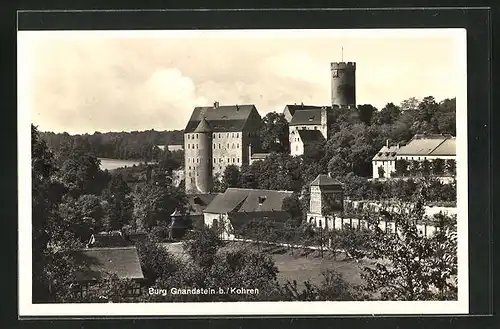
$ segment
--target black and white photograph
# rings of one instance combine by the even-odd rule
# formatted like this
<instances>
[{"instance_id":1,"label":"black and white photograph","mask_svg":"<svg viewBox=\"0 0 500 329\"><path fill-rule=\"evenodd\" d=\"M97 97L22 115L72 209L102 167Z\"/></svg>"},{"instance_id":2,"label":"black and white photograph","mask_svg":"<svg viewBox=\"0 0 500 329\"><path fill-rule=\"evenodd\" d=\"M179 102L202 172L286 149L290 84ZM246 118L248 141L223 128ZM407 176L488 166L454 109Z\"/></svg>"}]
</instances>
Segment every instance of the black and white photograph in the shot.
<instances>
[{"instance_id":1,"label":"black and white photograph","mask_svg":"<svg viewBox=\"0 0 500 329\"><path fill-rule=\"evenodd\" d=\"M269 314L464 314L468 312L467 112L466 30L462 29L360 29L294 30L18 31L18 89L19 193L24 202L19 209L19 288L20 315L224 315Z\"/></svg>"}]
</instances>

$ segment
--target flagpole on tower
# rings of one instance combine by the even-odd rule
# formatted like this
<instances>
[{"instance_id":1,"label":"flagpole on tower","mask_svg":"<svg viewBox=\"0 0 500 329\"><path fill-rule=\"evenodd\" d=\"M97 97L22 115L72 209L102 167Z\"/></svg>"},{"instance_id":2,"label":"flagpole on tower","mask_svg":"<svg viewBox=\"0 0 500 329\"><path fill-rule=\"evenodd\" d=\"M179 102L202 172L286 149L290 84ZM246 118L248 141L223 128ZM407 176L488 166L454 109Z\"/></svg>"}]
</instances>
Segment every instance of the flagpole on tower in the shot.
<instances>
[{"instance_id":1,"label":"flagpole on tower","mask_svg":"<svg viewBox=\"0 0 500 329\"><path fill-rule=\"evenodd\" d=\"M343 63L343 45L341 48L341 60Z\"/></svg>"}]
</instances>

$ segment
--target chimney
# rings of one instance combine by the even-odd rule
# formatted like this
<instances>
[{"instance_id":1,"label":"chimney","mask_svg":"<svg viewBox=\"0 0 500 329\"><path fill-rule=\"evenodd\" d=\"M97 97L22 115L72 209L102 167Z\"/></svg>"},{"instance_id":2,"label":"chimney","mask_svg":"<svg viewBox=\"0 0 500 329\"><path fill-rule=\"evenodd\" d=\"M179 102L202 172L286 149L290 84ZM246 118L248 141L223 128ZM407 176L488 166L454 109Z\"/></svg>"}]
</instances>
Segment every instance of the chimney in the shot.
<instances>
[{"instance_id":1,"label":"chimney","mask_svg":"<svg viewBox=\"0 0 500 329\"><path fill-rule=\"evenodd\" d=\"M332 178L331 172L328 172L327 174L329 178Z\"/></svg>"},{"instance_id":2,"label":"chimney","mask_svg":"<svg viewBox=\"0 0 500 329\"><path fill-rule=\"evenodd\" d=\"M219 102L217 101L215 101L213 107L215 108L213 109L218 109L219 107Z\"/></svg>"},{"instance_id":3,"label":"chimney","mask_svg":"<svg viewBox=\"0 0 500 329\"><path fill-rule=\"evenodd\" d=\"M389 141L387 138L386 143L386 147L389 148Z\"/></svg>"},{"instance_id":4,"label":"chimney","mask_svg":"<svg viewBox=\"0 0 500 329\"><path fill-rule=\"evenodd\" d=\"M249 159L251 157L252 153L252 145L251 142L248 146L248 151Z\"/></svg>"}]
</instances>

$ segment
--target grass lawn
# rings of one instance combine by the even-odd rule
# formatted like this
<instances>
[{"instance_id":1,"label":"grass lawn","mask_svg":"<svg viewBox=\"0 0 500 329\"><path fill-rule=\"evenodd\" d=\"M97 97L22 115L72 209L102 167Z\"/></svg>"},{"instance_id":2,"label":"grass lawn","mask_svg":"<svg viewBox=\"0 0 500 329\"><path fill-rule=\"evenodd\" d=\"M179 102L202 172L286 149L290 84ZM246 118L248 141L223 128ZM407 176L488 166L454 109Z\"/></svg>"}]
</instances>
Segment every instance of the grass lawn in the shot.
<instances>
[{"instance_id":1,"label":"grass lawn","mask_svg":"<svg viewBox=\"0 0 500 329\"><path fill-rule=\"evenodd\" d=\"M296 280L299 287L304 287L304 281L309 281L314 284L321 284L323 278L322 271L329 269L335 270L342 275L347 282L358 285L364 283L361 277L362 267L371 263L367 261L362 261L358 263L349 259L346 260L344 254L338 254L335 260L330 253L324 252L324 258L321 257L319 251L313 251L306 255L302 250L294 250L293 254L284 247L265 246L260 248L252 244L237 242L233 242L224 247L228 249L232 246L240 247L243 244L248 248L269 254L274 260L279 271L278 276L279 283Z\"/></svg>"},{"instance_id":2,"label":"grass lawn","mask_svg":"<svg viewBox=\"0 0 500 329\"><path fill-rule=\"evenodd\" d=\"M363 283L361 275L363 265L369 265L369 261L362 261L358 263L349 259L345 260L345 255L341 254L337 255L337 259L334 259L329 253L325 252L323 258L321 258L318 250L310 253L306 256L302 250L294 250L293 255L290 251L283 247L265 246L260 248L253 244L238 242L231 242L221 249L239 248L244 247L269 254L274 260L279 271L278 276L279 283L296 280L299 287L304 287L303 283L308 280L314 284L320 284L323 279L322 271L329 269L333 269L340 273L347 282L358 285ZM183 250L182 243L161 243L164 248L173 254L186 260L190 258Z\"/></svg>"}]
</instances>

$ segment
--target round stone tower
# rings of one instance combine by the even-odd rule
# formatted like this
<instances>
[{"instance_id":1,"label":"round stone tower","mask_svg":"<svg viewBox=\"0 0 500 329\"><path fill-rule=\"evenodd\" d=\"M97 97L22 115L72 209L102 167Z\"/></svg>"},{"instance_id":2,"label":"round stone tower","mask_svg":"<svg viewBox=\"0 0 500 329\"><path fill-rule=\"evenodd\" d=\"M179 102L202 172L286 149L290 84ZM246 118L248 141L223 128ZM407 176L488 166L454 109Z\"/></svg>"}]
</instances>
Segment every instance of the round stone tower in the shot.
<instances>
[{"instance_id":1,"label":"round stone tower","mask_svg":"<svg viewBox=\"0 0 500 329\"><path fill-rule=\"evenodd\" d=\"M194 163L195 171L194 173L195 177L195 185L199 193L210 193L212 186L212 129L204 116L193 133L197 143L196 155L198 160Z\"/></svg>"},{"instance_id":2,"label":"round stone tower","mask_svg":"<svg viewBox=\"0 0 500 329\"><path fill-rule=\"evenodd\" d=\"M331 65L331 88L332 106L347 107L356 107L356 90L355 77L356 63L352 62L333 62Z\"/></svg>"}]
</instances>

